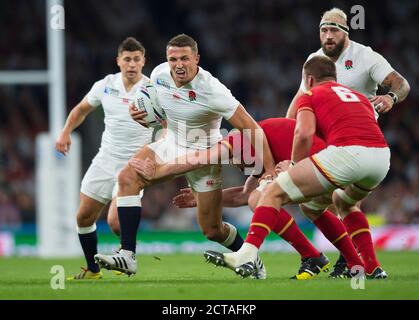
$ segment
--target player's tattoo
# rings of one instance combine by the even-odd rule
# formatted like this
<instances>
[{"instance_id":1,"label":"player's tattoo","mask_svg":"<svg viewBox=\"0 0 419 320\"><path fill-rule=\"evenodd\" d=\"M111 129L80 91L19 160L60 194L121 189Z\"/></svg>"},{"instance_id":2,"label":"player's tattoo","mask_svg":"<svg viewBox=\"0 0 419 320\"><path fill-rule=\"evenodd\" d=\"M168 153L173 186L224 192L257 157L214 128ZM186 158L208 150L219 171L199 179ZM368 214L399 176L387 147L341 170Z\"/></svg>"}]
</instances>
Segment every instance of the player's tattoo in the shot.
<instances>
[{"instance_id":1,"label":"player's tattoo","mask_svg":"<svg viewBox=\"0 0 419 320\"><path fill-rule=\"evenodd\" d=\"M381 85L385 90L394 92L398 97L398 102L400 102L404 100L407 96L410 90L410 86L406 79L401 76L398 72L394 71L389 74L386 77L383 81Z\"/></svg>"}]
</instances>

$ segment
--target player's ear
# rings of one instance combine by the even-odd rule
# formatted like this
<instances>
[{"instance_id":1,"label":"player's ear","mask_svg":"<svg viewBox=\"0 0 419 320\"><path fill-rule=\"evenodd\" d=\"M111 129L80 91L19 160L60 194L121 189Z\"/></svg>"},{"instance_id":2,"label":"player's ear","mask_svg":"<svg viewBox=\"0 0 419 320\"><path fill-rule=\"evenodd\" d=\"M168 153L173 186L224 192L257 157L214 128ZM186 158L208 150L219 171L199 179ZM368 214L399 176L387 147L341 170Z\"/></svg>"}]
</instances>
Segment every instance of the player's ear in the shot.
<instances>
[{"instance_id":1,"label":"player's ear","mask_svg":"<svg viewBox=\"0 0 419 320\"><path fill-rule=\"evenodd\" d=\"M196 63L199 64L200 56L199 54L196 54Z\"/></svg>"},{"instance_id":2,"label":"player's ear","mask_svg":"<svg viewBox=\"0 0 419 320\"><path fill-rule=\"evenodd\" d=\"M308 87L311 88L313 87L314 81L314 77L312 76L308 76Z\"/></svg>"},{"instance_id":3,"label":"player's ear","mask_svg":"<svg viewBox=\"0 0 419 320\"><path fill-rule=\"evenodd\" d=\"M116 62L119 67L120 67L120 58L119 54L116 58Z\"/></svg>"}]
</instances>

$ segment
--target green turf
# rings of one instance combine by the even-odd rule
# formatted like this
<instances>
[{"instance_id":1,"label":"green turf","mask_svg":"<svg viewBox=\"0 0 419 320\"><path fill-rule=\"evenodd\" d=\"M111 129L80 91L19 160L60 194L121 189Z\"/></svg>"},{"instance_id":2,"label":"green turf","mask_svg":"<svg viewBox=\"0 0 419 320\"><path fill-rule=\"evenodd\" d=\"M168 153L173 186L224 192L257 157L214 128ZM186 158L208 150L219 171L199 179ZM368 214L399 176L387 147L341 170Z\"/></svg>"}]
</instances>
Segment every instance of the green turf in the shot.
<instances>
[{"instance_id":1,"label":"green turf","mask_svg":"<svg viewBox=\"0 0 419 320\"><path fill-rule=\"evenodd\" d=\"M268 279L263 281L248 279L241 279L229 270L215 267L205 263L201 255L176 254L159 256L160 259L147 255L139 257L139 273L134 277L118 276L104 269L104 279L97 281L65 281L65 290L53 290L50 286L50 270L53 265L63 265L67 277L75 273L83 263L82 259L45 260L34 258L0 258L0 299L163 299L278 299L419 299L419 252L381 252L377 255L391 278L384 280L366 280L364 290L352 290L349 279L328 279L325 273L310 281L297 281L287 279L298 269L299 261L297 254L275 253L263 253L262 257L268 269ZM334 261L336 254L329 254L329 258Z\"/></svg>"}]
</instances>

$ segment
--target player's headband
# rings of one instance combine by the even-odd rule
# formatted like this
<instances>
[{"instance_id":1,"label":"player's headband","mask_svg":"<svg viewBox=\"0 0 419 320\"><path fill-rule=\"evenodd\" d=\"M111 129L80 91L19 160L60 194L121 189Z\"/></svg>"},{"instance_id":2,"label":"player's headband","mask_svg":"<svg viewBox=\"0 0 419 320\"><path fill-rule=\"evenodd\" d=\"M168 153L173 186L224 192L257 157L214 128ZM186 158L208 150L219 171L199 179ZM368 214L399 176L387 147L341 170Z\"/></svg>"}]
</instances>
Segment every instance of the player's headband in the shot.
<instances>
[{"instance_id":1,"label":"player's headband","mask_svg":"<svg viewBox=\"0 0 419 320\"><path fill-rule=\"evenodd\" d=\"M320 23L319 28L322 28L324 26L331 26L335 27L339 29L347 34L349 33L349 28L346 26L345 25L334 22L329 21L325 21Z\"/></svg>"}]
</instances>

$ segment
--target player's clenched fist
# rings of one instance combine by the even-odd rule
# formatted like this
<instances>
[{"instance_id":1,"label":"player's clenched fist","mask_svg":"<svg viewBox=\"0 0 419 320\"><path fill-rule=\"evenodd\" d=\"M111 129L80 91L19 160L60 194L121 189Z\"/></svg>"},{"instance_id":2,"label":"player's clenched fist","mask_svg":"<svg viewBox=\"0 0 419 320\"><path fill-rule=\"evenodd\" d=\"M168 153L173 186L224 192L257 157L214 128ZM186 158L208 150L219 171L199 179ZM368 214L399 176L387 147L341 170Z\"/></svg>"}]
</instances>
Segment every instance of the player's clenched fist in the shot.
<instances>
[{"instance_id":1,"label":"player's clenched fist","mask_svg":"<svg viewBox=\"0 0 419 320\"><path fill-rule=\"evenodd\" d=\"M59 136L56 141L55 148L56 150L64 155L67 155L70 149L71 143L71 139L70 134L66 133L67 132L62 132Z\"/></svg>"},{"instance_id":2,"label":"player's clenched fist","mask_svg":"<svg viewBox=\"0 0 419 320\"><path fill-rule=\"evenodd\" d=\"M379 96L374 96L374 97L370 99L370 101L374 106L375 110L380 113L386 113L392 109L394 102L392 98L388 95L377 95Z\"/></svg>"}]
</instances>

